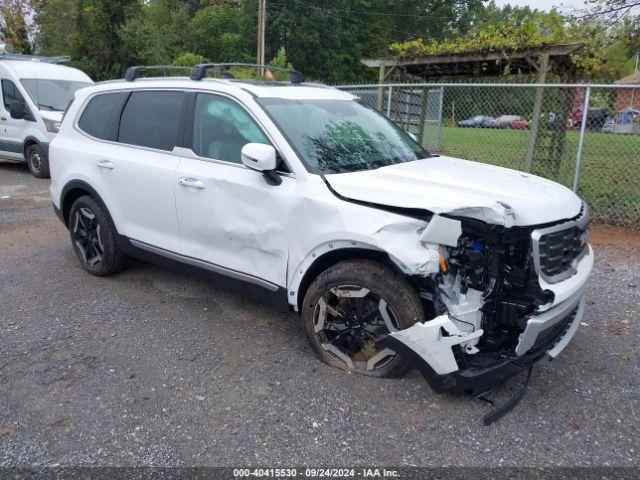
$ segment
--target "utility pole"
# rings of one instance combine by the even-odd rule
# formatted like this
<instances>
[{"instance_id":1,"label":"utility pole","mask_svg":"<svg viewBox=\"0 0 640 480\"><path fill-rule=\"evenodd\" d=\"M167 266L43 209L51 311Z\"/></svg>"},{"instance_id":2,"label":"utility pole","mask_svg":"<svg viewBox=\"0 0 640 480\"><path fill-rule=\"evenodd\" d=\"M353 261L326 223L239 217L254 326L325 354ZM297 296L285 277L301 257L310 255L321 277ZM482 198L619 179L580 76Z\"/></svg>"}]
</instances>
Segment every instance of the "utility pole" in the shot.
<instances>
[{"instance_id":1,"label":"utility pole","mask_svg":"<svg viewBox=\"0 0 640 480\"><path fill-rule=\"evenodd\" d=\"M258 23L257 54L257 63L260 65L264 65L265 61L265 41L266 19L266 0L258 0L259 6L258 19ZM265 73L260 68L260 74L262 75Z\"/></svg>"}]
</instances>

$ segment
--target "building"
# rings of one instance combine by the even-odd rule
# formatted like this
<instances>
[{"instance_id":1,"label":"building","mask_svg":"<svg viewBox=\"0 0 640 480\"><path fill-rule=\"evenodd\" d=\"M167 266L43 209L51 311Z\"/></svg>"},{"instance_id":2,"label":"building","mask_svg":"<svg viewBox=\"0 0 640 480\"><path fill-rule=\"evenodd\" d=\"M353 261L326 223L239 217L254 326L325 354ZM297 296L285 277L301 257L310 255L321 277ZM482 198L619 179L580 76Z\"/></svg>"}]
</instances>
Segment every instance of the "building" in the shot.
<instances>
[{"instance_id":1,"label":"building","mask_svg":"<svg viewBox=\"0 0 640 480\"><path fill-rule=\"evenodd\" d=\"M618 90L615 106L616 113L630 108L636 110L640 110L640 88L622 88ZM640 72L636 72L636 73L623 78L615 82L615 84L622 85L633 85L635 84L640 85Z\"/></svg>"}]
</instances>

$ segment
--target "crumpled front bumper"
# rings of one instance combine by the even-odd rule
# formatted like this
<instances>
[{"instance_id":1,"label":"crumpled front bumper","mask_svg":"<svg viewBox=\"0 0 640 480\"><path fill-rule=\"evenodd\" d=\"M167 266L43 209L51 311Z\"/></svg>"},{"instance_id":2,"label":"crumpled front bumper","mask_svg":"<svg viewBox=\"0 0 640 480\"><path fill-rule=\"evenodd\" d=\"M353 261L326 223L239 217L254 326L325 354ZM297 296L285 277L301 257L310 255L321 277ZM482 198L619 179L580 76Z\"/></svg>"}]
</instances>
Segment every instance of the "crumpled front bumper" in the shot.
<instances>
[{"instance_id":1,"label":"crumpled front bumper","mask_svg":"<svg viewBox=\"0 0 640 480\"><path fill-rule=\"evenodd\" d=\"M476 395L504 382L511 377L527 369L546 355L554 359L568 344L578 329L583 315L585 302L584 287L565 301L529 319L512 356L483 366L464 366L462 361L456 357L450 347L470 340L464 333L451 340L451 332L446 336L433 340L432 346L439 344L442 339L449 339L447 343L448 351L441 349L438 363L433 361L433 350L429 355L430 345L422 343L419 347L406 337L417 339L416 332L420 332L432 322L440 322L438 330L443 322L441 317L389 335L380 341L380 345L398 352L420 371L435 392L450 392L471 391ZM451 357L443 356L443 352ZM411 329L415 329L412 336Z\"/></svg>"}]
</instances>

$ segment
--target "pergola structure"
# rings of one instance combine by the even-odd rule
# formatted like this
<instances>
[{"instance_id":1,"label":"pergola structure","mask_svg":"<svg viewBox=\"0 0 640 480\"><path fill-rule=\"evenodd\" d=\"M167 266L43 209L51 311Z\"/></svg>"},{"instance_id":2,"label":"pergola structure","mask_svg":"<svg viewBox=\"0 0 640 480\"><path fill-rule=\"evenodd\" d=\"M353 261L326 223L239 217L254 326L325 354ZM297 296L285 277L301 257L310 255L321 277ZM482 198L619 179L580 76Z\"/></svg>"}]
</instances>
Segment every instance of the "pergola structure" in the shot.
<instances>
[{"instance_id":1,"label":"pergola structure","mask_svg":"<svg viewBox=\"0 0 640 480\"><path fill-rule=\"evenodd\" d=\"M515 50L471 51L453 53L443 53L417 57L403 57L379 59L363 59L362 63L369 67L380 69L379 81L384 84L396 72L422 78L439 77L470 76L470 77L502 75L506 72L513 74L534 72L538 73L539 83L543 83L552 61L558 63L559 68L567 60L567 56L581 48L583 44L577 43L570 44L547 44L525 49Z\"/></svg>"},{"instance_id":2,"label":"pergola structure","mask_svg":"<svg viewBox=\"0 0 640 480\"><path fill-rule=\"evenodd\" d=\"M363 59L362 63L369 67L379 69L379 84L387 83L394 75L407 75L424 79L439 77L464 77L498 76L506 74L536 74L538 84L544 84L548 73L552 68L557 72L563 72L563 81L572 81L570 55L584 46L578 42L568 44L548 44L522 49L481 51L479 50L454 53L441 53L425 56L376 59ZM544 89L537 88L533 107L530 139L525 160L525 170L530 171L538 133ZM383 92L380 88L379 103L382 104Z\"/></svg>"}]
</instances>

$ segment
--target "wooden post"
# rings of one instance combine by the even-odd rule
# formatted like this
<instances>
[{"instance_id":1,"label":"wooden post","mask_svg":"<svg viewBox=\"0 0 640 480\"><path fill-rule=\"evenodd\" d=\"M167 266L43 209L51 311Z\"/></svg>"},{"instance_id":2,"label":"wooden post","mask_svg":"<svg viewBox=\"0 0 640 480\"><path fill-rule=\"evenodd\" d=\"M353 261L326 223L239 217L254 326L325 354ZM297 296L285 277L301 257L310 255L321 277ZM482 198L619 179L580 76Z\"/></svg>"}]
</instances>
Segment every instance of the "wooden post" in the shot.
<instances>
[{"instance_id":1,"label":"wooden post","mask_svg":"<svg viewBox=\"0 0 640 480\"><path fill-rule=\"evenodd\" d=\"M266 0L259 0L258 11L257 52L257 63L260 65L264 65L265 59L265 41L266 19ZM265 72L260 67L259 72L260 77L264 76Z\"/></svg>"},{"instance_id":2,"label":"wooden post","mask_svg":"<svg viewBox=\"0 0 640 480\"><path fill-rule=\"evenodd\" d=\"M538 87L536 91L530 128L531 127L527 152L525 157L524 170L526 172L530 172L532 167L534 153L539 129L544 89L543 87ZM542 84L545 82L549 64L550 54L543 54L540 58L540 62L538 66L538 76L537 83Z\"/></svg>"},{"instance_id":3,"label":"wooden post","mask_svg":"<svg viewBox=\"0 0 640 480\"><path fill-rule=\"evenodd\" d=\"M381 85L385 83L386 74L384 65L380 65L379 75L378 102L378 109L381 113L383 111L384 101L384 87Z\"/></svg>"}]
</instances>

